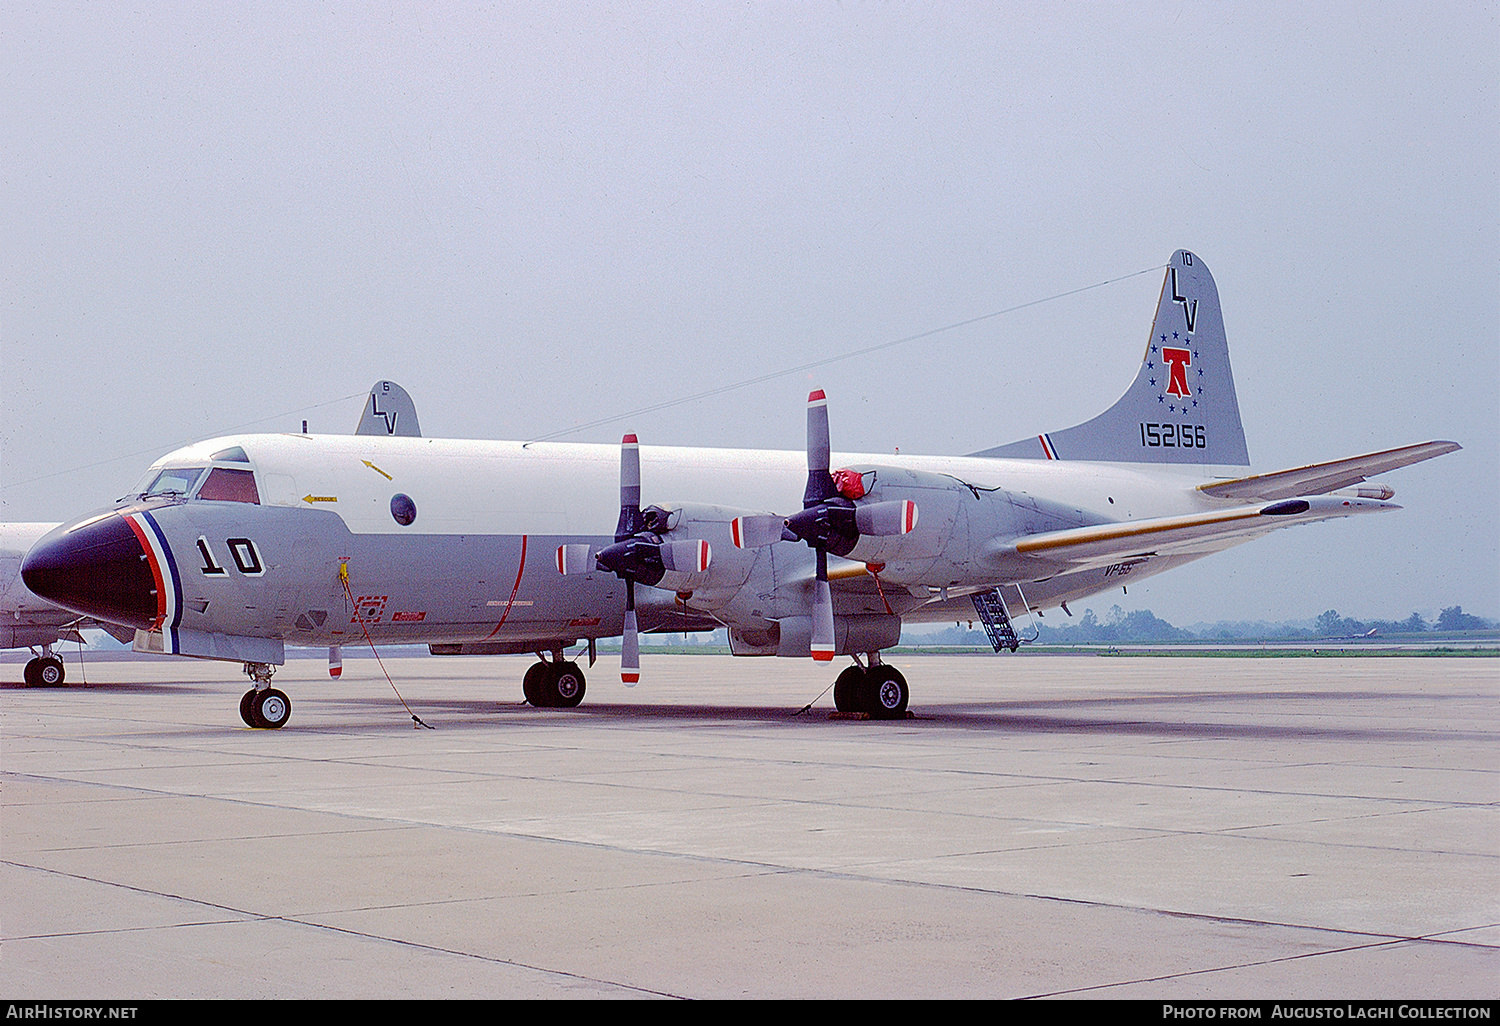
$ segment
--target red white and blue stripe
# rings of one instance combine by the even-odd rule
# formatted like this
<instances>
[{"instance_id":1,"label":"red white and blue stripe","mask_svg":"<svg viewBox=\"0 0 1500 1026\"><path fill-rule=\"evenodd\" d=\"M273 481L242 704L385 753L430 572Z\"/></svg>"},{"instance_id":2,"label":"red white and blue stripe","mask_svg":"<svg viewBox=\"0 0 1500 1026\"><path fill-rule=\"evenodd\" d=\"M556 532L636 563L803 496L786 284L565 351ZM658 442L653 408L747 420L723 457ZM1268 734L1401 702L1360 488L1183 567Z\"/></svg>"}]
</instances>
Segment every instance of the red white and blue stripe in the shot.
<instances>
[{"instance_id":1,"label":"red white and blue stripe","mask_svg":"<svg viewBox=\"0 0 1500 1026\"><path fill-rule=\"evenodd\" d=\"M163 632L166 651L177 653L176 629L180 626L182 611L180 574L163 532L148 510L121 514L142 547L153 575L157 601L156 617L150 629Z\"/></svg>"}]
</instances>

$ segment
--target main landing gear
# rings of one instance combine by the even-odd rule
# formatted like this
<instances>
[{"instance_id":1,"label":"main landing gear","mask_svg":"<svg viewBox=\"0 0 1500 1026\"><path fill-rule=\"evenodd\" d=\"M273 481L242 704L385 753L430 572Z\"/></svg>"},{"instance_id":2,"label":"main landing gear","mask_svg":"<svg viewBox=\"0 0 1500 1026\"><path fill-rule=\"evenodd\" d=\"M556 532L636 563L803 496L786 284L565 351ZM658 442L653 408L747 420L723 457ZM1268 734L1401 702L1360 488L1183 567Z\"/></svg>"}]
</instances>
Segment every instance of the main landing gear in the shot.
<instances>
[{"instance_id":1,"label":"main landing gear","mask_svg":"<svg viewBox=\"0 0 1500 1026\"><path fill-rule=\"evenodd\" d=\"M834 687L834 699L837 710L843 713L865 713L873 719L905 719L909 700L909 687L903 675L895 668L881 663L877 654L871 653L868 666L856 664L845 669L836 680Z\"/></svg>"},{"instance_id":2,"label":"main landing gear","mask_svg":"<svg viewBox=\"0 0 1500 1026\"><path fill-rule=\"evenodd\" d=\"M555 651L551 660L542 659L528 668L523 679L523 692L528 703L537 708L575 708L583 701L586 688L585 676L576 662L563 660L561 651Z\"/></svg>"},{"instance_id":3,"label":"main landing gear","mask_svg":"<svg viewBox=\"0 0 1500 1026\"><path fill-rule=\"evenodd\" d=\"M62 686L65 681L64 662L49 651L44 650L43 654L28 661L24 669L24 681L29 686L52 687Z\"/></svg>"},{"instance_id":4,"label":"main landing gear","mask_svg":"<svg viewBox=\"0 0 1500 1026\"><path fill-rule=\"evenodd\" d=\"M290 719L291 703L286 693L268 686L276 667L262 663L244 663L244 672L255 681L256 686L245 693L240 702L240 714L244 722L252 728L273 729L283 727Z\"/></svg>"}]
</instances>

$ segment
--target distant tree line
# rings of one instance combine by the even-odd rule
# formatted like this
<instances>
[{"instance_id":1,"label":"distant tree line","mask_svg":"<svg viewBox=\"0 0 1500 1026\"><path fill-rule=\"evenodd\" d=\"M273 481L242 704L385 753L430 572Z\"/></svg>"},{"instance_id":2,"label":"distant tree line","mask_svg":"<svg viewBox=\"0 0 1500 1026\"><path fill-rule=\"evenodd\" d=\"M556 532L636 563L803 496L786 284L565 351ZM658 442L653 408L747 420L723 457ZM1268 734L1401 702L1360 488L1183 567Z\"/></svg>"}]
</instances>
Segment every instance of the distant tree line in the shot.
<instances>
[{"instance_id":1,"label":"distant tree line","mask_svg":"<svg viewBox=\"0 0 1500 1026\"><path fill-rule=\"evenodd\" d=\"M1325 612L1315 619L1315 633L1324 636L1338 636L1361 635L1374 631L1379 634L1398 633L1416 633L1430 630L1444 632L1493 629L1497 622L1462 612L1461 605L1441 609L1435 622L1429 625L1417 611L1402 621L1373 620L1363 621L1341 616L1334 609Z\"/></svg>"}]
</instances>

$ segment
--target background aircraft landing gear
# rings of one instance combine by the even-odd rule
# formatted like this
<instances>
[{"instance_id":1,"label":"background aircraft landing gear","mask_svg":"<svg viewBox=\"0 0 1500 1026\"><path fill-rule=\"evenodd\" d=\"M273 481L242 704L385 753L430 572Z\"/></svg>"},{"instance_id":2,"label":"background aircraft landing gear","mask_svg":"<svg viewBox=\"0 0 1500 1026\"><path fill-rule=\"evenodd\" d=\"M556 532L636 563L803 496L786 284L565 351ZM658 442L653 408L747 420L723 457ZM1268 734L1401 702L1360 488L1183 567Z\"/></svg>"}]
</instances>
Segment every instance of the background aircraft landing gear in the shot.
<instances>
[{"instance_id":1,"label":"background aircraft landing gear","mask_svg":"<svg viewBox=\"0 0 1500 1026\"><path fill-rule=\"evenodd\" d=\"M283 727L290 719L291 703L287 694L268 685L275 668L267 664L257 663L246 663L243 670L256 681L256 686L247 692L240 701L240 714L244 722L252 728L273 729Z\"/></svg>"},{"instance_id":2,"label":"background aircraft landing gear","mask_svg":"<svg viewBox=\"0 0 1500 1026\"><path fill-rule=\"evenodd\" d=\"M856 664L845 669L836 680L834 687L834 700L837 711L848 713L864 713L875 719L893 719L904 718L909 702L909 687L903 675L895 668L878 662L872 654L870 666L863 667Z\"/></svg>"},{"instance_id":3,"label":"background aircraft landing gear","mask_svg":"<svg viewBox=\"0 0 1500 1026\"><path fill-rule=\"evenodd\" d=\"M54 655L46 654L29 660L24 669L24 682L30 686L55 687L63 685L65 680L64 663Z\"/></svg>"},{"instance_id":4,"label":"background aircraft landing gear","mask_svg":"<svg viewBox=\"0 0 1500 1026\"><path fill-rule=\"evenodd\" d=\"M529 667L523 679L523 692L528 703L537 708L574 708L582 702L586 688L585 676L575 661L540 661Z\"/></svg>"}]
</instances>

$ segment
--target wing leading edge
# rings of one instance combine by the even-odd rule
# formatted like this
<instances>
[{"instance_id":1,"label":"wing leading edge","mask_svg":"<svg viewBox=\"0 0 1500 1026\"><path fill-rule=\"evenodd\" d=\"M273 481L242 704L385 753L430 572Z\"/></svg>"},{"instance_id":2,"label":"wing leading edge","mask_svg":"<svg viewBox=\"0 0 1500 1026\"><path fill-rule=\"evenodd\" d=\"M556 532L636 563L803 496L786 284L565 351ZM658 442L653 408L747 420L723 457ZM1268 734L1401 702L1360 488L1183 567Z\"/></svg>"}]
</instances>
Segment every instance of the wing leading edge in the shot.
<instances>
[{"instance_id":1,"label":"wing leading edge","mask_svg":"<svg viewBox=\"0 0 1500 1026\"><path fill-rule=\"evenodd\" d=\"M1370 499L1314 496L1258 505L1068 529L1024 536L999 543L988 555L987 561L1016 575L1017 580L1035 579L1037 564L1051 564L1062 570L1106 565L1135 558L1218 550L1279 528L1364 513L1397 510L1396 504Z\"/></svg>"}]
</instances>

